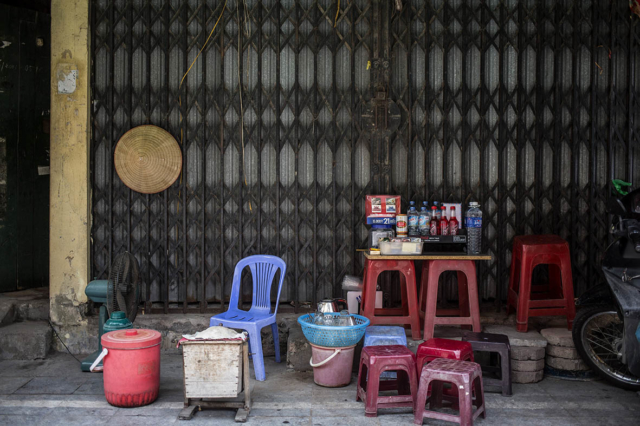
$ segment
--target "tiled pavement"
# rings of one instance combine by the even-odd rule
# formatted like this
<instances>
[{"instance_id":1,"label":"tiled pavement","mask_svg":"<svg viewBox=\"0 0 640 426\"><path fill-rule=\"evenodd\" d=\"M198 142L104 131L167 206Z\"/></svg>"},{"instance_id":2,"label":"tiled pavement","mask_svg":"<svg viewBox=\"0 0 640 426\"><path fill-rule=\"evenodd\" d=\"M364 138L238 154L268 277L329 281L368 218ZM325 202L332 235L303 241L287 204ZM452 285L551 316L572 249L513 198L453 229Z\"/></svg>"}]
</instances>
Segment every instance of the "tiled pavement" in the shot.
<instances>
[{"instance_id":1,"label":"tiled pavement","mask_svg":"<svg viewBox=\"0 0 640 426\"><path fill-rule=\"evenodd\" d=\"M160 425L178 423L186 425L207 424L234 424L235 411L231 410L210 410L198 412L191 421L178 421L177 416L182 407L182 363L180 355L162 355L161 392L159 399L147 407L124 409L112 407L104 400L101 373L81 373L78 361L67 354L57 353L42 361L0 361L0 425L93 425L109 423L115 425ZM477 420L478 425L640 425L640 397L637 393L618 389L600 381L574 382L545 378L541 383L530 385L514 385L514 396L509 398L496 393L487 393L487 420ZM263 382L252 381L253 408L247 423L265 425L380 425L413 424L411 409L384 410L375 418L364 418L364 404L355 400L355 379L346 388L332 389L319 387L313 383L313 374L288 371L284 363L278 364L271 358L266 359L267 380ZM451 424L443 422L425 421L428 425Z\"/></svg>"}]
</instances>

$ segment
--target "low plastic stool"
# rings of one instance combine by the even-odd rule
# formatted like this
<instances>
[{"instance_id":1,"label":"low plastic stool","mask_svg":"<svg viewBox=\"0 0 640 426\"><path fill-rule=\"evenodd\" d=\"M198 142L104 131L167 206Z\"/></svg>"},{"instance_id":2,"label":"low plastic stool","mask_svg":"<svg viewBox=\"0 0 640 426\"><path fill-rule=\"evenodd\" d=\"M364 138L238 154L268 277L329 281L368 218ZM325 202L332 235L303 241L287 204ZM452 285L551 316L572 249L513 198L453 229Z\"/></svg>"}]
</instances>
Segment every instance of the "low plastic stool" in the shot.
<instances>
[{"instance_id":1,"label":"low plastic stool","mask_svg":"<svg viewBox=\"0 0 640 426\"><path fill-rule=\"evenodd\" d=\"M427 340L433 338L435 325L439 324L446 325L471 325L473 330L477 332L481 331L480 322L479 306L475 262L472 260L429 260L427 266L428 274L427 289L422 292L426 292L426 307L424 315L424 339ZM458 271L459 285L466 289L466 301L461 299L460 304L465 308L462 314L467 316L449 317L438 317L437 306L438 283L440 275L446 271ZM466 306L468 306L468 315L466 311Z\"/></svg>"},{"instance_id":2,"label":"low plastic stool","mask_svg":"<svg viewBox=\"0 0 640 426\"><path fill-rule=\"evenodd\" d=\"M404 328L396 326L368 326L365 331L364 346L381 346L398 345L407 346L407 340L405 330ZM382 379L396 379L397 377L396 372L383 372L380 377Z\"/></svg>"},{"instance_id":3,"label":"low plastic stool","mask_svg":"<svg viewBox=\"0 0 640 426\"><path fill-rule=\"evenodd\" d=\"M366 258L364 272L362 300L360 314L370 319L370 325L393 325L410 326L413 340L421 340L420 316L417 298L416 275L413 260L394 260ZM375 302L377 281L380 274L386 271L400 271L400 280L402 308L396 309L375 309Z\"/></svg>"},{"instance_id":4,"label":"low plastic stool","mask_svg":"<svg viewBox=\"0 0 640 426\"><path fill-rule=\"evenodd\" d=\"M462 340L471 344L474 351L499 353L500 359L500 364L498 367L490 366L482 366L483 370L494 372L500 371L501 375L501 379L496 379L488 377L484 377L483 381L486 386L499 387L501 388L503 396L512 396L511 369L510 344L507 335L487 333L464 332Z\"/></svg>"},{"instance_id":5,"label":"low plastic stool","mask_svg":"<svg viewBox=\"0 0 640 426\"><path fill-rule=\"evenodd\" d=\"M424 364L439 358L451 359L469 361L473 362L474 360L472 347L469 343L450 339L432 338L418 346L416 354L416 363L418 378L424 365ZM442 390L449 401L453 403L453 408L457 409L458 393L456 388Z\"/></svg>"},{"instance_id":6,"label":"low plastic stool","mask_svg":"<svg viewBox=\"0 0 640 426\"><path fill-rule=\"evenodd\" d=\"M481 369L479 365L473 362L438 358L423 367L419 382L419 388L414 407L414 423L420 426L425 418L430 418L458 423L465 426L470 426L477 417L481 415L486 418ZM453 387L458 388L458 397L459 415L453 415L433 410L442 406L443 392L443 383L451 383ZM431 395L427 396L430 385L432 389ZM424 408L429 401L429 409Z\"/></svg>"},{"instance_id":7,"label":"low plastic stool","mask_svg":"<svg viewBox=\"0 0 640 426\"><path fill-rule=\"evenodd\" d=\"M407 347L399 345L389 346L367 346L363 348L360 363L357 384L357 394L356 401L365 401L365 417L376 417L378 408L394 408L413 407L414 398L418 390L414 355ZM398 371L398 378L394 381L389 380L385 382L394 382L399 395L389 396L380 396L380 376L382 372L390 370ZM393 390L389 388L383 390Z\"/></svg>"},{"instance_id":8,"label":"low plastic stool","mask_svg":"<svg viewBox=\"0 0 640 426\"><path fill-rule=\"evenodd\" d=\"M470 361L474 361L472 345L470 343L456 340L437 338L432 338L423 343L418 346L416 354L416 360L417 374L420 375L422 368L426 362L430 362L437 358L441 358Z\"/></svg>"},{"instance_id":9,"label":"low plastic stool","mask_svg":"<svg viewBox=\"0 0 640 426\"><path fill-rule=\"evenodd\" d=\"M570 252L568 243L560 237L555 235L527 235L514 237L507 304L507 314L516 309L517 331L526 332L528 328L528 318L536 316L552 316L559 315L566 316L568 329L571 330L575 314L575 309ZM541 264L549 264L549 285L532 285L532 273L535 267Z\"/></svg>"},{"instance_id":10,"label":"low plastic stool","mask_svg":"<svg viewBox=\"0 0 640 426\"><path fill-rule=\"evenodd\" d=\"M407 346L407 340L405 330L404 328L396 326L368 326L365 331L364 342L364 346L381 346L400 345Z\"/></svg>"}]
</instances>

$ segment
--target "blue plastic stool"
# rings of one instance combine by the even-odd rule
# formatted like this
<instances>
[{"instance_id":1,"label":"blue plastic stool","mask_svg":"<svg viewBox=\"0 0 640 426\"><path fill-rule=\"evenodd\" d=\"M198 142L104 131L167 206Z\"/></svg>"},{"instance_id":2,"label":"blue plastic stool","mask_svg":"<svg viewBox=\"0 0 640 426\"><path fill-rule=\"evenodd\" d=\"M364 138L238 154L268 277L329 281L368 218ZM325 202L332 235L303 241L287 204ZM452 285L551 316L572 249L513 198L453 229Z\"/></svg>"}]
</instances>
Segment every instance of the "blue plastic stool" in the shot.
<instances>
[{"instance_id":1,"label":"blue plastic stool","mask_svg":"<svg viewBox=\"0 0 640 426\"><path fill-rule=\"evenodd\" d=\"M364 346L398 345L407 346L407 340L405 330L403 327L395 326L368 326L365 331Z\"/></svg>"},{"instance_id":2,"label":"blue plastic stool","mask_svg":"<svg viewBox=\"0 0 640 426\"><path fill-rule=\"evenodd\" d=\"M364 346L375 346L400 345L407 346L407 340L405 330L403 327L395 326L368 326L365 331ZM397 376L396 372L388 371L384 371L380 376L381 379L396 379Z\"/></svg>"}]
</instances>

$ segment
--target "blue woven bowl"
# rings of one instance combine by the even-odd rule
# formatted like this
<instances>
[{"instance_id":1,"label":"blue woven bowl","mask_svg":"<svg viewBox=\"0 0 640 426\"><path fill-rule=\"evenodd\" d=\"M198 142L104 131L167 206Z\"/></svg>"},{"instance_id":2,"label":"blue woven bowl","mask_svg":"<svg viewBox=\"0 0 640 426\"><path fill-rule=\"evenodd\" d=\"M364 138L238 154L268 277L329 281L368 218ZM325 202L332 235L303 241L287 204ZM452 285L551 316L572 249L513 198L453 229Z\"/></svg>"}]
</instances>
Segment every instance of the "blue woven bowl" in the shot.
<instances>
[{"instance_id":1,"label":"blue woven bowl","mask_svg":"<svg viewBox=\"0 0 640 426\"><path fill-rule=\"evenodd\" d=\"M356 345L364 336L366 328L371 322L365 317L358 315L350 315L355 319L356 325L352 326L325 326L313 324L313 318L309 313L298 317L298 323L301 325L303 333L310 343L318 346L329 347L344 347ZM325 314L330 315L338 316L339 313Z\"/></svg>"}]
</instances>

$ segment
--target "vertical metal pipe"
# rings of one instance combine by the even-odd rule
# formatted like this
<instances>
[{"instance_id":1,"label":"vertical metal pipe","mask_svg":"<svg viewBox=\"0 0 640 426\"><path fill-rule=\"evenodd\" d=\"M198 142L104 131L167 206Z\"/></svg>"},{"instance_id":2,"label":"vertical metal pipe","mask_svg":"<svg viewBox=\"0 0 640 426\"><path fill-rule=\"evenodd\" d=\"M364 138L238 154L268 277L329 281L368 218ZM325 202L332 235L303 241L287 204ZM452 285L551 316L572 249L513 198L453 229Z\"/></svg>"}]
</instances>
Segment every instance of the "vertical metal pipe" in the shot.
<instances>
[{"instance_id":1,"label":"vertical metal pipe","mask_svg":"<svg viewBox=\"0 0 640 426\"><path fill-rule=\"evenodd\" d=\"M202 51L202 75L200 83L201 87L198 93L202 103L200 118L202 121L200 148L201 156L201 165L200 198L200 206L201 210L199 227L200 237L200 278L197 284L200 288L199 293L196 289L196 294L199 294L199 309L201 313L205 312L207 306L206 293L206 208L207 201L206 180L207 173L206 160L207 134L207 111L208 107L207 100L207 70L206 61L208 49ZM204 4L202 4L200 16L201 24L200 36L201 41L200 45L203 49L208 35L207 26L207 13L206 0L204 0Z\"/></svg>"},{"instance_id":2,"label":"vertical metal pipe","mask_svg":"<svg viewBox=\"0 0 640 426\"><path fill-rule=\"evenodd\" d=\"M351 164L350 171L350 180L349 184L350 190L350 195L351 221L347 223L350 234L351 245L350 248L353 255L353 261L351 265L351 274L359 274L357 267L359 254L354 252L357 247L355 226L357 222L356 191L354 183L355 179L355 150L357 141L358 131L356 125L356 121L360 117L355 117L358 106L356 90L355 91L356 82L355 77L356 57L355 53L357 48L356 43L357 38L356 33L357 26L355 9L356 5L352 4L350 10L350 19L352 23L350 35L352 48L350 53L351 75L351 88L350 107L352 118L350 121L351 132L350 145L350 160Z\"/></svg>"},{"instance_id":3,"label":"vertical metal pipe","mask_svg":"<svg viewBox=\"0 0 640 426\"><path fill-rule=\"evenodd\" d=\"M225 287L226 283L225 278L225 220L225 202L224 173L221 173L220 188L220 256L219 262L220 268L220 307L221 311L225 311ZM220 73L221 77L221 83L218 89L217 100L224 100L224 65L225 48L224 41L225 29L227 20L224 15L228 15L226 8L226 2L222 0L219 3L221 9L222 17L220 21L221 26L219 38L220 42L219 46L220 52L221 69ZM225 135L224 126L224 117L221 115L219 127L220 158L224 166L225 145L224 140Z\"/></svg>"},{"instance_id":4,"label":"vertical metal pipe","mask_svg":"<svg viewBox=\"0 0 640 426\"><path fill-rule=\"evenodd\" d=\"M146 198L146 267L144 271L146 292L145 293L145 312L150 313L152 308L151 291L151 234L152 230L151 217L151 197L147 193ZM152 111L151 100L151 48L150 31L151 33L150 3L146 2L144 14L146 23L144 43L146 54L146 74L145 78L146 88L146 124L150 124Z\"/></svg>"},{"instance_id":5,"label":"vertical metal pipe","mask_svg":"<svg viewBox=\"0 0 640 426\"><path fill-rule=\"evenodd\" d=\"M570 193L572 234L570 249L574 260L574 265L576 265L579 258L578 252L583 250L582 243L579 239L580 210L580 203L579 196L580 192L579 171L581 166L580 161L580 125L579 92L580 94L578 67L579 69L578 55L580 39L580 23L578 9L578 0L569 0L569 9L571 10L572 36L571 44L572 64L572 81L571 85L572 95L571 118L572 116L571 138L572 160L571 181L570 185L571 189ZM577 294L581 293L582 287L584 281L581 276L578 280L578 288L573 291Z\"/></svg>"},{"instance_id":6,"label":"vertical metal pipe","mask_svg":"<svg viewBox=\"0 0 640 426\"><path fill-rule=\"evenodd\" d=\"M188 270L187 260L188 254L187 221L187 198L186 194L188 189L187 183L188 167L188 159L186 159L187 149L185 149L185 141L182 141L183 163L182 177L181 181L182 201L182 231L183 249L182 276L177 277L182 279L182 285L178 284L179 286L178 297L182 296L183 300L183 312L186 313L188 307L187 300ZM183 51L183 68L182 73L186 72L189 66L188 59L188 35L189 17L186 5L182 8L184 16L183 27L184 25L184 36L182 37ZM182 90L183 98L182 106L180 108L182 116L181 128L180 129L183 135L187 136L188 127L186 123L188 119L187 106L190 100L188 88L189 86L188 78L186 78L185 83Z\"/></svg>"},{"instance_id":7,"label":"vertical metal pipe","mask_svg":"<svg viewBox=\"0 0 640 426\"><path fill-rule=\"evenodd\" d=\"M170 244L169 239L169 225L168 212L169 208L168 195L168 191L164 191L164 218L165 246L163 251L164 261L164 281L165 289L164 314L168 313L170 299L169 278L168 270L169 268L169 248ZM164 27L166 32L165 41L165 69L166 75L169 75L170 63L169 53L170 39L170 34L169 30L170 24L170 6L167 1L164 6L165 11L164 16ZM170 110L169 106L169 102L171 95L168 86L164 98L165 99L164 112L164 128L169 129L170 122L169 119Z\"/></svg>"}]
</instances>

